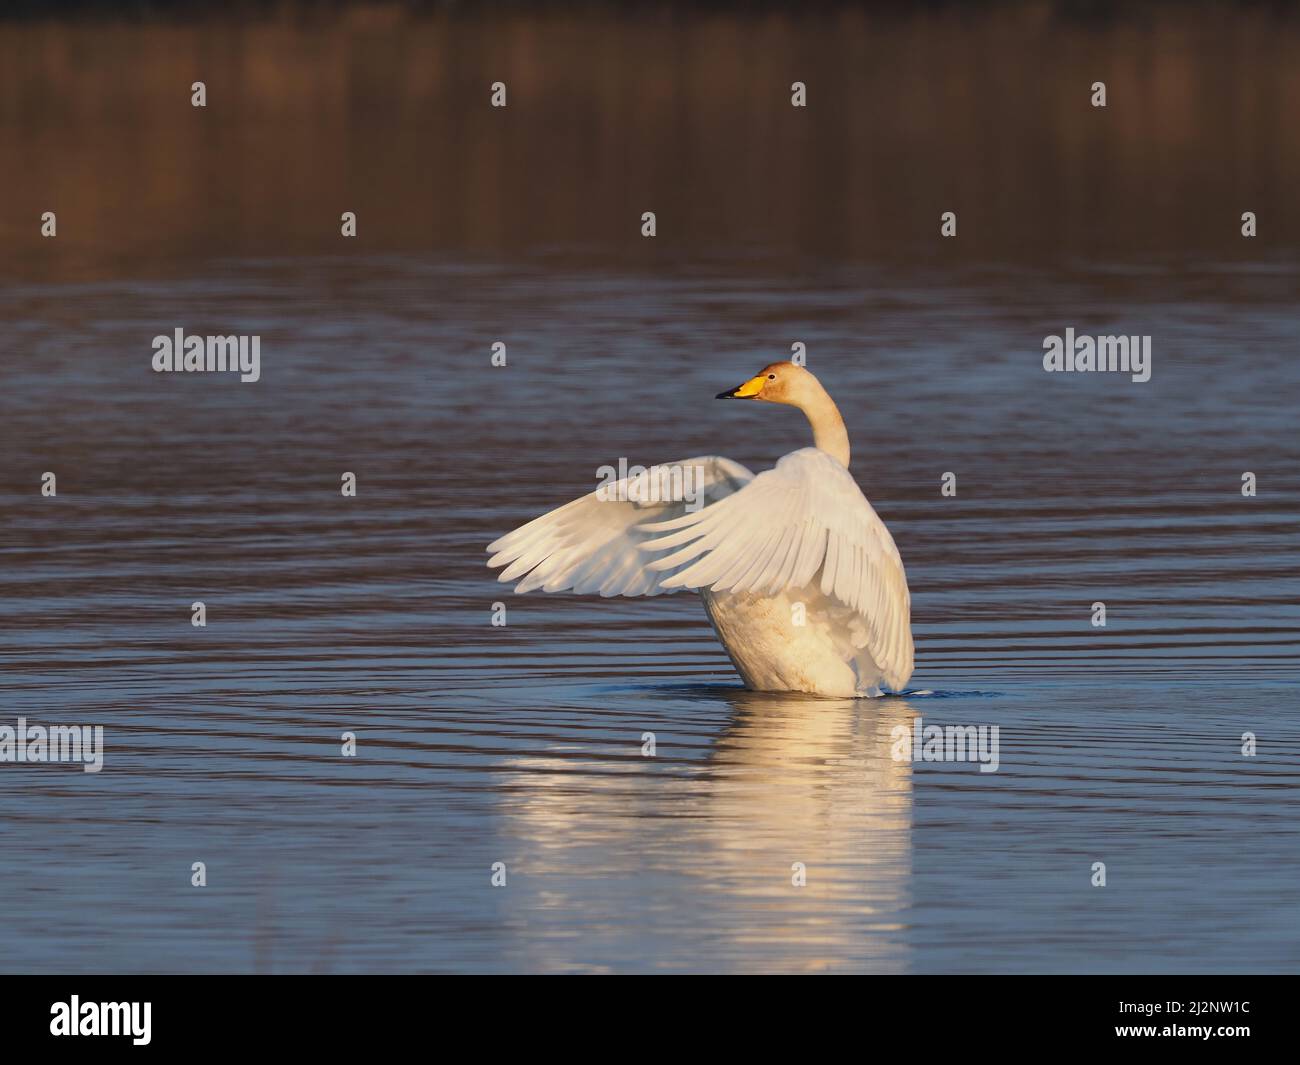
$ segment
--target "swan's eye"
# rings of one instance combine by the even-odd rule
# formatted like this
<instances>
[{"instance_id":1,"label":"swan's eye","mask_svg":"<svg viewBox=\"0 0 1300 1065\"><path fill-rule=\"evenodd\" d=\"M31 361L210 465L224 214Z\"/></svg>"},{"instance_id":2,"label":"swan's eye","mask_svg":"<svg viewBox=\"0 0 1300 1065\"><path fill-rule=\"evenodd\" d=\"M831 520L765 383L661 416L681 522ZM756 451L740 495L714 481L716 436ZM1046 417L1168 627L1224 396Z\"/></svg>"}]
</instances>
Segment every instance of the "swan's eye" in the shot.
<instances>
[{"instance_id":1,"label":"swan's eye","mask_svg":"<svg viewBox=\"0 0 1300 1065\"><path fill-rule=\"evenodd\" d=\"M769 374L768 377L769 380L773 380L777 377L776 376L775 374Z\"/></svg>"}]
</instances>

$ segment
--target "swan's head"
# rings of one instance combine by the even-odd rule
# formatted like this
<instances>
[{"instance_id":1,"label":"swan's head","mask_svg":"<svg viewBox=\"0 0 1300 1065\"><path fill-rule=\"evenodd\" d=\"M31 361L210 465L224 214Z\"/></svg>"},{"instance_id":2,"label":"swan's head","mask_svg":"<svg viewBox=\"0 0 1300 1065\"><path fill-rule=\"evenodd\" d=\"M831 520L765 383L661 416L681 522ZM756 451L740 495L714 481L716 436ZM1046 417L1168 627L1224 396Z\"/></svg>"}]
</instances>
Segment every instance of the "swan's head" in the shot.
<instances>
[{"instance_id":1,"label":"swan's head","mask_svg":"<svg viewBox=\"0 0 1300 1065\"><path fill-rule=\"evenodd\" d=\"M803 406L806 400L823 391L816 378L810 371L789 361L773 363L765 367L755 376L735 388L718 394L716 398L743 398L799 406Z\"/></svg>"}]
</instances>

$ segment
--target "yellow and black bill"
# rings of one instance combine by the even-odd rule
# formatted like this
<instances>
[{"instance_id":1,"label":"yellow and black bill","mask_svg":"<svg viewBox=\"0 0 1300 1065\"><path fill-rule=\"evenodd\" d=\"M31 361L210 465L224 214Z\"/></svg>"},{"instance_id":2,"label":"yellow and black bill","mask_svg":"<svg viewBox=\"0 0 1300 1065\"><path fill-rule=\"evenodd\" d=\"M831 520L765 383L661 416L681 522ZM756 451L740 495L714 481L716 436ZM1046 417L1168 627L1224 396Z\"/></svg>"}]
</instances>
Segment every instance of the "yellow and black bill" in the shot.
<instances>
[{"instance_id":1,"label":"yellow and black bill","mask_svg":"<svg viewBox=\"0 0 1300 1065\"><path fill-rule=\"evenodd\" d=\"M728 398L753 398L762 390L765 380L763 376L759 375L730 390L719 393L715 398L719 399Z\"/></svg>"}]
</instances>

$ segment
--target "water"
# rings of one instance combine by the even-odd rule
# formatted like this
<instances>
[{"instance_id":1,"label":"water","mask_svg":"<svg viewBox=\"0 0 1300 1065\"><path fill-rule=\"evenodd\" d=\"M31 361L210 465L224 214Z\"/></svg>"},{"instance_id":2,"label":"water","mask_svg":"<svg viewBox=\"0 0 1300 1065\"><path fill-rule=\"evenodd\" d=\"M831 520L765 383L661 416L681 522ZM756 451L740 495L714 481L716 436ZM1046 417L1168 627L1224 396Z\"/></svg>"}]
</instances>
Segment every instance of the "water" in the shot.
<instances>
[{"instance_id":1,"label":"water","mask_svg":"<svg viewBox=\"0 0 1300 1065\"><path fill-rule=\"evenodd\" d=\"M1277 970L1296 964L1297 635L1295 361L1288 272L1215 272L1224 303L1183 301L1207 274L1076 272L1066 279L814 277L799 288L699 274L668 279L387 257L365 262L236 262L194 279L7 289L2 308L23 339L6 377L3 631L5 718L105 726L106 767L4 766L5 967L20 970L790 970L949 971ZM847 415L858 477L900 544L913 589L919 696L856 703L743 692L692 597L626 601L502 594L482 562L490 538L594 485L596 467L621 455L654 462L717 449L759 469L806 439L794 411L718 405L710 397L778 353L786 335L799 336ZM1106 327L1114 306L1158 337L1151 382L1043 374L1040 338L1062 321ZM262 382L150 373L150 338L171 323L233 322L264 333ZM893 761L891 729L923 722L1000 726L1000 768ZM59 473L57 499L36 492L44 469ZM488 343L507 341L508 367L490 367ZM1257 473L1259 497L1241 497L1241 470ZM192 862L207 863L208 888L189 886ZM189 625L193 600L207 603L207 629ZM357 758L340 756L342 732L358 735ZM956 499L938 494L946 470L958 474ZM357 473L358 497L340 495L342 472ZM1108 886L1090 886L1092 862L1106 862ZM495 600L507 602L508 626L490 626ZM1089 624L1096 600L1108 604L1106 629ZM503 331L498 307L528 308ZM1245 731L1259 736L1255 758L1239 753ZM657 757L641 757L642 733L655 733ZM488 882L496 861L507 864L506 888ZM806 864L807 886L791 886L792 862Z\"/></svg>"},{"instance_id":2,"label":"water","mask_svg":"<svg viewBox=\"0 0 1300 1065\"><path fill-rule=\"evenodd\" d=\"M1299 680L1300 382L1294 135L1296 20L1253 8L1094 24L1015 5L974 14L531 15L418 18L372 10L301 22L0 22L0 456L0 723L103 725L105 768L0 763L0 969L20 972L466 971L1277 972L1300 965ZM918 695L853 702L744 692L693 598L512 597L484 566L487 542L595 486L598 466L720 452L758 471L810 439L798 412L711 399L799 342L846 416L858 480L899 543L912 588ZM262 336L262 380L150 372L151 338L175 330ZM1065 331L1152 335L1152 380L1042 372L1042 338ZM894 760L892 730L923 724L998 726L1000 767ZM789 114L790 68L815 63L814 93L841 106ZM485 69L507 68L513 110L484 121ZM1105 117L1070 102L1106 63L1114 104ZM196 63L208 74L215 102L196 127L187 94ZM361 216L357 243L340 245L335 218L350 206ZM934 237L940 205L960 211L958 241ZM661 211L655 245L636 236L647 204ZM61 235L42 242L33 218L57 208ZM1237 235L1245 208L1266 224L1255 244ZM58 497L39 495L44 471L57 473Z\"/></svg>"}]
</instances>

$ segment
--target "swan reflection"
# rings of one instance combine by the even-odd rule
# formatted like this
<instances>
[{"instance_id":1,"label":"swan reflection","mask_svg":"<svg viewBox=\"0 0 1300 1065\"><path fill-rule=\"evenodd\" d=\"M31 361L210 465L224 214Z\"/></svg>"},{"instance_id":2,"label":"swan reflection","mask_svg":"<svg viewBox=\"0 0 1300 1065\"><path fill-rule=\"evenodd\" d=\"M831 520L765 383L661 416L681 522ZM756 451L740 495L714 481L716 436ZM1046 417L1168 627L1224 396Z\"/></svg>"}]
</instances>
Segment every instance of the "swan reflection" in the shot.
<instances>
[{"instance_id":1,"label":"swan reflection","mask_svg":"<svg viewBox=\"0 0 1300 1065\"><path fill-rule=\"evenodd\" d=\"M628 736L549 747L506 762L498 848L508 851L509 895L501 899L502 919L518 936L519 964L554 968L557 953L567 954L574 969L731 969L790 970L899 970L907 966L906 914L910 901L912 799L910 763L891 759L891 729L911 723L915 710L903 699L833 699L713 688L728 710L721 735L700 727L697 697L680 731L629 726ZM655 756L642 757L642 731L655 731ZM576 940L567 952L555 951L556 937ZM801 866L807 882L796 886Z\"/></svg>"}]
</instances>

